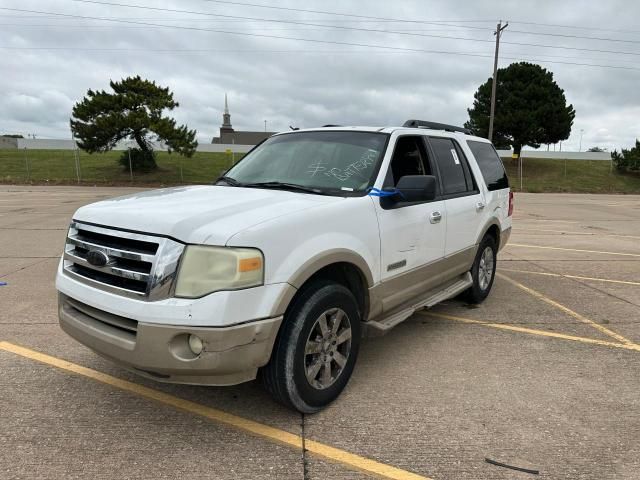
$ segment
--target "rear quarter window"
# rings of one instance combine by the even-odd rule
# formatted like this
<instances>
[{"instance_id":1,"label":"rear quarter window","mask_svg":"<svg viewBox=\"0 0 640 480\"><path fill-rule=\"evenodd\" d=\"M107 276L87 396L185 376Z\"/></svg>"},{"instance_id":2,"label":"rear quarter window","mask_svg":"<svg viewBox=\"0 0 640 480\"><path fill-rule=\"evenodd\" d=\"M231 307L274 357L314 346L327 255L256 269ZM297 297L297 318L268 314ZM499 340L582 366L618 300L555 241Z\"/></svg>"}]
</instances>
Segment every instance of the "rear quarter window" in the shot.
<instances>
[{"instance_id":1,"label":"rear quarter window","mask_svg":"<svg viewBox=\"0 0 640 480\"><path fill-rule=\"evenodd\" d=\"M509 188L509 184L505 169L503 164L495 149L491 143L467 140L467 143L477 162L489 191Z\"/></svg>"}]
</instances>

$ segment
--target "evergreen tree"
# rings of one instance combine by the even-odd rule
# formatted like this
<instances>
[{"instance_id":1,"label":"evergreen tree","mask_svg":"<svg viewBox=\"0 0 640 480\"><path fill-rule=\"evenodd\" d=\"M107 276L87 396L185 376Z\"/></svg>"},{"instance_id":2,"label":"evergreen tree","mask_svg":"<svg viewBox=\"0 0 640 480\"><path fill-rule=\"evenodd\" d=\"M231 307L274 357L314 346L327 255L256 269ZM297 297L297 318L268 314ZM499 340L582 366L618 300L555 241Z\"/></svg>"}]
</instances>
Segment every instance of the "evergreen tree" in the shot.
<instances>
[{"instance_id":1,"label":"evergreen tree","mask_svg":"<svg viewBox=\"0 0 640 480\"><path fill-rule=\"evenodd\" d=\"M622 173L627 172L640 172L640 141L636 138L635 146L630 149L622 149L620 154L615 149L612 153L612 160L618 171Z\"/></svg>"},{"instance_id":2,"label":"evergreen tree","mask_svg":"<svg viewBox=\"0 0 640 480\"><path fill-rule=\"evenodd\" d=\"M197 148L196 131L188 129L185 125L177 126L175 120L163 115L164 110L172 110L180 105L173 98L173 93L167 88L160 87L155 83L137 76L125 78L119 82L109 81L113 92L87 90L87 95L79 102L74 105L70 122L74 137L78 140L79 147L90 153L110 151L122 140L128 139L135 140L137 147L131 150L131 159L133 170L152 170L157 168L152 141L164 142L170 154L173 151L190 158ZM129 153L125 151L120 159L120 163L128 169L129 163Z\"/></svg>"},{"instance_id":3,"label":"evergreen tree","mask_svg":"<svg viewBox=\"0 0 640 480\"><path fill-rule=\"evenodd\" d=\"M537 148L542 144L551 144L569 138L575 114L573 106L567 104L564 92L553 79L553 74L540 66L525 62L519 62L498 70L496 90L496 102L493 137L493 141L497 148L506 148L513 147L515 154L519 155L522 147L528 145ZM473 107L468 110L470 120L464 124L478 136L487 137L488 133L492 80L490 77L475 93Z\"/></svg>"}]
</instances>

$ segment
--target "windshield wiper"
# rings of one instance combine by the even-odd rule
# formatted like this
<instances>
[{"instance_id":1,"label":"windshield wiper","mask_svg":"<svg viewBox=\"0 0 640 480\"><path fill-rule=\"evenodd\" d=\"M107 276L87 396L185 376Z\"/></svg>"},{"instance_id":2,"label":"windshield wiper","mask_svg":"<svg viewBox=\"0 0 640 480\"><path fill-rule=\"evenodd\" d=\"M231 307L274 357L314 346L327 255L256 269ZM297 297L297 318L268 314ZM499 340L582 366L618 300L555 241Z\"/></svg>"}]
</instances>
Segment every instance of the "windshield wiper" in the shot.
<instances>
[{"instance_id":1,"label":"windshield wiper","mask_svg":"<svg viewBox=\"0 0 640 480\"><path fill-rule=\"evenodd\" d=\"M266 188L270 188L286 190L291 190L323 195L327 195L327 193L322 190L316 188L290 183L274 181L268 182L261 182L241 184L241 186L245 187Z\"/></svg>"},{"instance_id":2,"label":"windshield wiper","mask_svg":"<svg viewBox=\"0 0 640 480\"><path fill-rule=\"evenodd\" d=\"M216 180L216 184L221 181L225 182L229 185L236 187L240 186L244 186L244 184L231 177L225 176L221 176Z\"/></svg>"}]
</instances>

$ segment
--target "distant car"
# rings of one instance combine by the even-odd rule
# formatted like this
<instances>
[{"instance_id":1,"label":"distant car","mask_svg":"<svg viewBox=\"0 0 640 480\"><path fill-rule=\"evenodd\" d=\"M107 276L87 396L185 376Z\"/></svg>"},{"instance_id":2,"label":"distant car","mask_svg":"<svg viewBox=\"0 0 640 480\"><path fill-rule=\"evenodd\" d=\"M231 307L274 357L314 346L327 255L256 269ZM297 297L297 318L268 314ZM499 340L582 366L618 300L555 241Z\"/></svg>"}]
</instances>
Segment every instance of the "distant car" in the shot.
<instances>
[{"instance_id":1,"label":"distant car","mask_svg":"<svg viewBox=\"0 0 640 480\"><path fill-rule=\"evenodd\" d=\"M352 374L363 334L383 333L420 310L462 293L472 302L482 302L492 289L497 253L510 237L513 199L503 165L491 143L455 127L411 120L403 127L327 127L276 134L255 148L214 184L148 191L80 207L72 219L57 276L61 328L89 348L136 373L159 381L207 385L231 385L252 380L259 374L269 392L281 402L302 412L316 412L338 397Z\"/></svg>"}]
</instances>

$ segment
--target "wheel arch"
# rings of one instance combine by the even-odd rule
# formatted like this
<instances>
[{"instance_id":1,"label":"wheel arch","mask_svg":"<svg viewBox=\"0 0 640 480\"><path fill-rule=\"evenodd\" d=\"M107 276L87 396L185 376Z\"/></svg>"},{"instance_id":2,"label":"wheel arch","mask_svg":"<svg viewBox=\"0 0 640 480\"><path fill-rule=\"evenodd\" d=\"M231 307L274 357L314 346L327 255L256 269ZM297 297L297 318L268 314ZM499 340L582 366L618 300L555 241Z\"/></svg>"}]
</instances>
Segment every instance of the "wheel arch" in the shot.
<instances>
[{"instance_id":1,"label":"wheel arch","mask_svg":"<svg viewBox=\"0 0 640 480\"><path fill-rule=\"evenodd\" d=\"M497 247L501 246L500 245L501 230L499 221L495 218L491 218L480 231L480 235L478 236L476 241L476 245L479 245L483 238L487 235L493 236Z\"/></svg>"},{"instance_id":2,"label":"wheel arch","mask_svg":"<svg viewBox=\"0 0 640 480\"><path fill-rule=\"evenodd\" d=\"M346 250L334 250L323 255L309 260L298 269L288 282L298 290L284 310L288 308L295 300L298 295L314 282L323 280L335 282L344 286L354 294L359 306L362 320L367 318L370 306L369 295L369 288L374 284L373 275L366 261L357 253Z\"/></svg>"}]
</instances>

